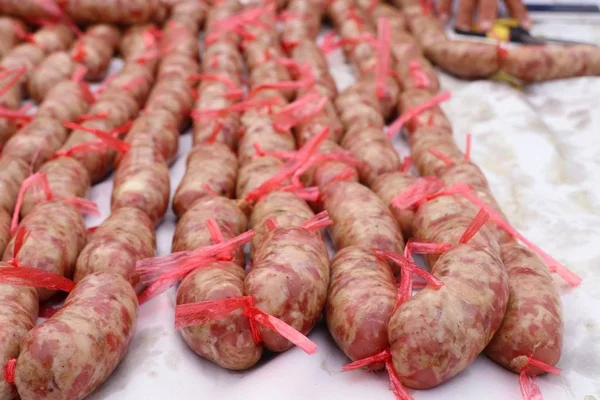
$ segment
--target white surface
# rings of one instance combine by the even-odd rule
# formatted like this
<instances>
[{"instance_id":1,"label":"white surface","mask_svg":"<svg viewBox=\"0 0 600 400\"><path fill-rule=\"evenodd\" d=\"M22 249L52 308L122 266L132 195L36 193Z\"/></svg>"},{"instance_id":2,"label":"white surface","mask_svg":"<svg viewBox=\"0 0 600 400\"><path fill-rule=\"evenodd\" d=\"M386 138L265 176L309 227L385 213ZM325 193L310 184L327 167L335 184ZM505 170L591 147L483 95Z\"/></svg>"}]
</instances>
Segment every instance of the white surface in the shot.
<instances>
[{"instance_id":1,"label":"white surface","mask_svg":"<svg viewBox=\"0 0 600 400\"><path fill-rule=\"evenodd\" d=\"M563 356L558 366L565 370L561 376L544 376L538 380L546 400L578 399L594 400L600 396L600 78L583 78L531 86L524 93L493 82L463 82L444 76L443 86L452 91L453 98L443 106L454 125L456 143L464 143L467 131L473 134L473 158L483 169L499 202L514 225L533 241L584 278L582 285L572 290L557 279L563 299L565 320L565 339ZM297 349L263 359L258 366L241 373L227 371L195 355L185 344L174 327L175 288L141 307L137 331L126 357L111 378L88 399L95 400L137 399L142 400L186 399L253 400L321 400L354 399L393 400L385 373L377 374L360 371L342 374L341 369L348 361L330 338L324 325L320 324L309 337L318 344L319 352L310 357ZM446 384L428 391L411 391L417 400L463 400L478 399L501 400L520 398L518 378L481 355L468 369ZM185 156L191 145L191 134L181 135L179 156L171 169L171 186L173 194L184 172ZM158 230L158 254L169 254L176 220L170 210ZM98 202L104 217L87 221L93 226L108 215L112 181L108 180L92 188L91 199ZM352 83L352 72L342 63L341 53L335 53L329 59L341 88ZM398 139L399 152L406 154L406 145Z\"/></svg>"}]
</instances>

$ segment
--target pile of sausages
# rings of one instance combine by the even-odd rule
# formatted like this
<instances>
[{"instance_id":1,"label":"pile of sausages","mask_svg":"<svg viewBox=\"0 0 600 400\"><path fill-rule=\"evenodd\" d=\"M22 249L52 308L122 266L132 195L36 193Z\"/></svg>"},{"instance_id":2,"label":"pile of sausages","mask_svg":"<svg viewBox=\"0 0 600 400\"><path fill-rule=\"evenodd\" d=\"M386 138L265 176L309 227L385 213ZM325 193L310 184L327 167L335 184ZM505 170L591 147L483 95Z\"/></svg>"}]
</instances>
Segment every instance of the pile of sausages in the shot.
<instances>
[{"instance_id":1,"label":"pile of sausages","mask_svg":"<svg viewBox=\"0 0 600 400\"><path fill-rule=\"evenodd\" d=\"M480 353L521 376L524 393L537 390L533 376L546 372L556 373L562 347L563 322L560 299L549 270L576 286L580 279L522 236L507 222L481 170L470 160L470 141L463 153L453 140L451 123L438 105L450 96L442 92L434 64L456 75L469 78L488 77L501 70L528 82L600 73L596 50L587 46L502 49L498 46L448 40L440 23L416 0L398 0L396 6L365 0L214 1L209 4L193 0L170 2L141 0L124 2L0 0L0 12L20 19L0 16L0 250L3 254L0 266L0 345L0 399L83 399L105 381L121 361L134 334L139 306L177 284L175 325L192 352L228 370L245 370L258 363L266 351L280 353L296 345L310 355L318 349L307 337L323 315L334 341L352 362L343 369L386 370L396 398L411 399L406 388L425 389L442 384L465 370ZM156 228L168 211L170 188L169 166L179 153L179 133L191 125L194 134L185 173L174 194L172 208L177 221L171 254L156 257ZM98 211L85 197L91 187L114 171L110 216L98 226L87 230L83 215ZM339 92L325 54L339 46L357 76L354 84ZM411 154L402 161L391 140L401 128L407 135ZM325 17L335 28L318 46L317 36ZM330 261L322 228L327 228L337 254ZM118 73L107 75L116 51L124 62ZM430 272L415 265L414 256L422 253ZM28 97L38 105L34 114L21 104ZM62 305L55 307L58 292L70 293ZM100 85L92 92L89 81ZM36 326L38 315L47 320Z\"/></svg>"}]
</instances>

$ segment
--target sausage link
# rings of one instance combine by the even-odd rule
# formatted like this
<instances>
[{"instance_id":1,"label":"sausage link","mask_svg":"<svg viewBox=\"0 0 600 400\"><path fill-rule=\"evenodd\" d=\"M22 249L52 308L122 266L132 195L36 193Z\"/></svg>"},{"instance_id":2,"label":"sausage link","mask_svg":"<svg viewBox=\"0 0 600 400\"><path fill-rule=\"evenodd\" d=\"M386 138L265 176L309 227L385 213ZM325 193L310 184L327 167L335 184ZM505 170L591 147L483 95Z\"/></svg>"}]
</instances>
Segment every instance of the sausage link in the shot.
<instances>
[{"instance_id":1,"label":"sausage link","mask_svg":"<svg viewBox=\"0 0 600 400\"><path fill-rule=\"evenodd\" d=\"M54 53L45 58L35 71L32 72L27 83L28 91L30 95L36 103L40 103L46 96L50 90L58 83L69 78L74 73L75 65L70 56L66 51Z\"/></svg>"},{"instance_id":2,"label":"sausage link","mask_svg":"<svg viewBox=\"0 0 600 400\"><path fill-rule=\"evenodd\" d=\"M256 307L273 316L280 319L305 335L311 331L321 314L326 298L329 281L329 264L327 250L321 237L302 227L278 228L271 232L254 248L252 269L244 281L244 292L255 299ZM261 327L261 334L266 348L272 351L281 352L291 348L293 344L276 333Z\"/></svg>"},{"instance_id":3,"label":"sausage link","mask_svg":"<svg viewBox=\"0 0 600 400\"><path fill-rule=\"evenodd\" d=\"M501 58L502 69L509 74L526 82L537 82L581 76L595 76L600 75L600 53L596 46L587 45L561 46L549 45L547 46L525 46L512 49Z\"/></svg>"},{"instance_id":4,"label":"sausage link","mask_svg":"<svg viewBox=\"0 0 600 400\"><path fill-rule=\"evenodd\" d=\"M342 147L349 151L360 163L358 168L361 181L370 186L380 174L395 171L399 169L401 165L401 161L390 140L385 136L380 128L366 128L364 129L351 129L347 131L341 143Z\"/></svg>"},{"instance_id":5,"label":"sausage link","mask_svg":"<svg viewBox=\"0 0 600 400\"><path fill-rule=\"evenodd\" d=\"M133 139L131 147L120 163L114 178L114 185L111 198L111 211L124 207L134 207L142 210L156 223L161 220L165 213L168 205L170 188L169 169L166 163L154 145L150 135L140 133Z\"/></svg>"},{"instance_id":6,"label":"sausage link","mask_svg":"<svg viewBox=\"0 0 600 400\"><path fill-rule=\"evenodd\" d=\"M3 155L0 159L0 207L10 214L13 212L17 199L18 194L23 181L26 179L29 173L29 167L26 162L19 158L14 158Z\"/></svg>"},{"instance_id":7,"label":"sausage link","mask_svg":"<svg viewBox=\"0 0 600 400\"><path fill-rule=\"evenodd\" d=\"M66 0L63 7L64 11L76 22L81 23L96 23L100 22L118 24L133 24L146 22L152 19L160 10L160 2L157 0L132 0L125 2L117 0L108 0L100 4L93 0Z\"/></svg>"},{"instance_id":8,"label":"sausage link","mask_svg":"<svg viewBox=\"0 0 600 400\"><path fill-rule=\"evenodd\" d=\"M253 255L255 250L262 243L266 241L270 231L266 225L269 220L273 222L277 228L296 227L301 226L304 222L314 216L314 214L306 202L294 194L289 192L276 192L270 193L255 204L250 216L249 225L255 234L252 241L251 250ZM254 258L251 254L253 260Z\"/></svg>"},{"instance_id":9,"label":"sausage link","mask_svg":"<svg viewBox=\"0 0 600 400\"><path fill-rule=\"evenodd\" d=\"M251 192L280 171L284 164L280 159L267 156L254 159L247 164L241 167L238 172L238 179L236 185L236 194L239 199L243 199Z\"/></svg>"},{"instance_id":10,"label":"sausage link","mask_svg":"<svg viewBox=\"0 0 600 400\"><path fill-rule=\"evenodd\" d=\"M136 100L140 107L144 104L154 83L154 71L150 68L143 67L135 63L126 63L125 66L118 74L115 78L111 80L105 90L105 92L115 91L120 95L126 88Z\"/></svg>"},{"instance_id":11,"label":"sausage link","mask_svg":"<svg viewBox=\"0 0 600 400\"><path fill-rule=\"evenodd\" d=\"M517 243L509 243L501 246L501 257L508 274L510 296L506 312L502 324L487 347L486 354L493 360L506 368L518 373L527 365L527 357L530 356L549 365L555 365L560 358L563 339L563 325L561 301L555 284L544 263L532 252L527 248ZM536 374L543 372L533 367L528 367Z\"/></svg>"},{"instance_id":12,"label":"sausage link","mask_svg":"<svg viewBox=\"0 0 600 400\"><path fill-rule=\"evenodd\" d=\"M178 223L174 233L172 249L173 252L195 249L213 244L210 234L205 224L209 219L214 218L220 228L225 240L230 239L244 232L247 227L247 219L245 215L236 204L235 200L228 199L223 197L204 197L197 200L192 206L181 218ZM234 262L241 266L244 262L244 256L240 248L235 253Z\"/></svg>"},{"instance_id":13,"label":"sausage link","mask_svg":"<svg viewBox=\"0 0 600 400\"><path fill-rule=\"evenodd\" d=\"M65 24L50 24L41 28L32 35L32 42L43 50L46 55L59 51L66 51L72 43L74 39L74 34Z\"/></svg>"},{"instance_id":14,"label":"sausage link","mask_svg":"<svg viewBox=\"0 0 600 400\"><path fill-rule=\"evenodd\" d=\"M72 276L78 255L86 243L86 228L82 217L78 210L68 203L58 200L39 203L19 224L30 232L18 255L19 261L24 265L31 267L53 272L68 278ZM14 256L15 236L9 243L3 255L3 260L11 260ZM37 289L41 301L48 300L56 291L45 289Z\"/></svg>"},{"instance_id":15,"label":"sausage link","mask_svg":"<svg viewBox=\"0 0 600 400\"><path fill-rule=\"evenodd\" d=\"M67 298L62 308L48 320L30 331L23 341L21 351L17 360L15 375L15 384L22 400L57 400L62 399L79 400L86 397L108 378L124 356L135 330L138 308L136 294L128 282L115 273L106 272L89 275L77 284L75 288Z\"/></svg>"},{"instance_id":16,"label":"sausage link","mask_svg":"<svg viewBox=\"0 0 600 400\"><path fill-rule=\"evenodd\" d=\"M85 197L91 187L91 184L88 172L82 164L75 159L70 157L60 157L49 161L42 165L38 172L43 172L46 176L50 190L55 198L74 197ZM33 209L38 202L45 200L45 194L41 191L27 190L24 195L21 210L21 216L24 217Z\"/></svg>"},{"instance_id":17,"label":"sausage link","mask_svg":"<svg viewBox=\"0 0 600 400\"><path fill-rule=\"evenodd\" d=\"M389 210L373 192L361 184L354 182L336 181L329 184L322 191L322 198L324 206L333 222L333 228L330 230L338 250L351 246L361 246L365 248L374 248L402 254L404 243L397 223Z\"/></svg>"},{"instance_id":18,"label":"sausage link","mask_svg":"<svg viewBox=\"0 0 600 400\"><path fill-rule=\"evenodd\" d=\"M436 290L431 287L427 287L401 305L391 317L388 329L390 348L393 363L400 380L405 386L417 389L424 389L434 387L448 380L462 371L473 362L479 353L485 348L500 325L508 302L508 278L499 256L478 245L472 244L460 244L441 255L431 273L443 282L444 286Z\"/></svg>"},{"instance_id":19,"label":"sausage link","mask_svg":"<svg viewBox=\"0 0 600 400\"><path fill-rule=\"evenodd\" d=\"M85 79L92 81L100 81L106 74L114 52L121 38L121 31L115 26L104 24L93 25L86 29L85 34L81 36L72 48L70 54L73 59L83 65L87 68Z\"/></svg>"},{"instance_id":20,"label":"sausage link","mask_svg":"<svg viewBox=\"0 0 600 400\"><path fill-rule=\"evenodd\" d=\"M175 22L179 25L183 26L192 32L198 32L203 21L204 21L206 14L206 6L202 3L195 0L189 0L185 1L181 1L173 5L169 19L169 21Z\"/></svg>"},{"instance_id":21,"label":"sausage link","mask_svg":"<svg viewBox=\"0 0 600 400\"><path fill-rule=\"evenodd\" d=\"M345 90L336 98L335 103L341 121L346 129L358 129L370 127L385 127L385 122L380 112L377 99L372 93L359 91L358 86L354 85Z\"/></svg>"},{"instance_id":22,"label":"sausage link","mask_svg":"<svg viewBox=\"0 0 600 400\"><path fill-rule=\"evenodd\" d=\"M406 127L410 133L414 133L417 129L432 128L452 132L451 124L444 112L443 112L439 106L435 106L429 108L407 122ZM431 92L423 89L407 89L400 95L399 106L399 113L401 114L405 113L429 100L433 97Z\"/></svg>"},{"instance_id":23,"label":"sausage link","mask_svg":"<svg viewBox=\"0 0 600 400\"><path fill-rule=\"evenodd\" d=\"M174 160L177 154L179 145L179 128L177 118L173 114L166 110L154 110L137 118L134 122L130 130L125 139L126 142L132 143L138 135L151 136L154 146L162 156L168 163ZM123 157L119 154L116 161L117 166Z\"/></svg>"},{"instance_id":24,"label":"sausage link","mask_svg":"<svg viewBox=\"0 0 600 400\"><path fill-rule=\"evenodd\" d=\"M219 143L210 145L198 145L193 147L187 157L186 172L179 185L173 199L173 210L179 219L192 205L197 199L215 194L229 198L234 198L238 167L237 157L227 146Z\"/></svg>"},{"instance_id":25,"label":"sausage link","mask_svg":"<svg viewBox=\"0 0 600 400\"><path fill-rule=\"evenodd\" d=\"M369 250L355 246L350 246L339 251L331 262L331 282L329 288L326 309L326 320L329 331L337 344L351 360L358 360L378 353L388 348L388 325L396 300L396 289L395 280L389 266L384 262L376 258ZM381 365L376 365L374 369L380 369Z\"/></svg>"},{"instance_id":26,"label":"sausage link","mask_svg":"<svg viewBox=\"0 0 600 400\"><path fill-rule=\"evenodd\" d=\"M398 195L403 192L415 181L415 177L397 171L382 174L378 178L374 180L370 187L388 207L398 223L404 238L408 238L412 236L413 226L414 211L410 209L405 210L401 210L391 204L392 200Z\"/></svg>"},{"instance_id":27,"label":"sausage link","mask_svg":"<svg viewBox=\"0 0 600 400\"><path fill-rule=\"evenodd\" d=\"M24 127L7 142L3 149L3 156L19 158L31 165L36 169L48 159L67 140L67 131L60 121L50 118L45 117L36 118L30 123Z\"/></svg>"},{"instance_id":28,"label":"sausage link","mask_svg":"<svg viewBox=\"0 0 600 400\"><path fill-rule=\"evenodd\" d=\"M123 277L134 287L139 281L139 277L136 272L135 267L137 261L150 257L155 254L156 236L153 222L144 212L136 208L128 207L123 207L114 211L95 231L87 244L80 253L75 266L74 281L78 283L91 274L102 272L113 272Z\"/></svg>"},{"instance_id":29,"label":"sausage link","mask_svg":"<svg viewBox=\"0 0 600 400\"><path fill-rule=\"evenodd\" d=\"M18 44L21 39L20 36L20 32L25 32L25 27L22 22L17 19L9 17L2 16L0 19L0 59L4 57L10 50Z\"/></svg>"},{"instance_id":30,"label":"sausage link","mask_svg":"<svg viewBox=\"0 0 600 400\"><path fill-rule=\"evenodd\" d=\"M299 123L294 129L295 136L298 147L301 147L312 138L322 131L326 127L330 128L328 138L334 142L339 142L343 135L343 127L334 104L328 100L321 111L316 115L307 121Z\"/></svg>"},{"instance_id":31,"label":"sausage link","mask_svg":"<svg viewBox=\"0 0 600 400\"><path fill-rule=\"evenodd\" d=\"M190 84L185 79L169 78L164 78L159 80L153 88L148 98L144 111L148 114L164 111L172 114L176 120L178 128L183 125L183 122L187 120L194 103L194 98Z\"/></svg>"},{"instance_id":32,"label":"sausage link","mask_svg":"<svg viewBox=\"0 0 600 400\"><path fill-rule=\"evenodd\" d=\"M190 57L184 54L174 53L170 53L162 57L157 73L157 80L173 78L179 78L185 81L199 72L199 66L197 60Z\"/></svg>"},{"instance_id":33,"label":"sausage link","mask_svg":"<svg viewBox=\"0 0 600 400\"><path fill-rule=\"evenodd\" d=\"M245 370L256 364L262 355L262 345L255 344L251 333L248 318L242 314L242 309L234 311L226 316L215 321L183 328L181 332L183 339L194 352L224 368L235 370ZM243 286L246 273L238 264L230 262L220 262L206 265L191 272L182 280L177 292L177 305L204 301L214 301L244 295Z\"/></svg>"},{"instance_id":34,"label":"sausage link","mask_svg":"<svg viewBox=\"0 0 600 400\"><path fill-rule=\"evenodd\" d=\"M39 302L36 290L30 287L5 285L0 285L0 317L0 365L4 366L11 359L18 357L21 346L21 342L28 332L35 327L36 321L38 314ZM13 399L17 397L17 392L14 385L5 381L4 374L0 374L0 399ZM9 267L10 265L4 263L0 263L0 274L3 267Z\"/></svg>"},{"instance_id":35,"label":"sausage link","mask_svg":"<svg viewBox=\"0 0 600 400\"><path fill-rule=\"evenodd\" d=\"M85 88L78 83L68 80L60 82L50 89L46 96L45 100L40 105L36 114L36 118L43 117L53 118L59 121L75 121L87 112L90 105L87 100Z\"/></svg>"},{"instance_id":36,"label":"sausage link","mask_svg":"<svg viewBox=\"0 0 600 400\"><path fill-rule=\"evenodd\" d=\"M289 131L277 132L274 127L272 118L267 115L261 116L254 119L251 124L246 124L244 133L238 144L238 158L240 165L245 165L258 156L255 146L258 144L263 151L267 153L272 152L283 152L294 151L296 147L294 137Z\"/></svg>"}]
</instances>

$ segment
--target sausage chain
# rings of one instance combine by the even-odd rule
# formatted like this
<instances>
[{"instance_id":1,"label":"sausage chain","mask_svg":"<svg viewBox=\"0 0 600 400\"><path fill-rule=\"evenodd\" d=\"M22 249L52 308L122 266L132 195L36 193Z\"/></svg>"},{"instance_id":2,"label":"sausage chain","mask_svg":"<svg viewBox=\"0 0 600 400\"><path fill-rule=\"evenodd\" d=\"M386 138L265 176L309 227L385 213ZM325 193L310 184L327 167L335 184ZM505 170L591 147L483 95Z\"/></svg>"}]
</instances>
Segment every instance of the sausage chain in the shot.
<instances>
[{"instance_id":1,"label":"sausage chain","mask_svg":"<svg viewBox=\"0 0 600 400\"><path fill-rule=\"evenodd\" d=\"M67 50L73 40L73 35L63 24L44 26L34 33L27 36L29 42L20 44L12 48L0 61L0 68L2 72L0 80L0 107L11 110L15 110L20 106L25 94L25 87L34 68L40 64L47 57L54 52ZM0 141L3 145L18 129L17 125L14 121L0 118Z\"/></svg>"}]
</instances>

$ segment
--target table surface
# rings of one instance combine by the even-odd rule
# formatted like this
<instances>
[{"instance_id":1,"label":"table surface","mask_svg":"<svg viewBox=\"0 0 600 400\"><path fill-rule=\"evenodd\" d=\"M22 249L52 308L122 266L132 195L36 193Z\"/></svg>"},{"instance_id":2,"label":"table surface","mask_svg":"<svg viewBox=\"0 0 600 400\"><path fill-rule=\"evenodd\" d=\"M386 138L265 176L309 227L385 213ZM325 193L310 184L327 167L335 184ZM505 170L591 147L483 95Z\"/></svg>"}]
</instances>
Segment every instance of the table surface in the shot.
<instances>
[{"instance_id":1,"label":"table surface","mask_svg":"<svg viewBox=\"0 0 600 400\"><path fill-rule=\"evenodd\" d=\"M564 372L559 376L543 376L539 380L545 400L579 399L594 400L600 396L600 78L581 78L531 85L520 92L504 84L487 81L467 82L442 75L442 86L452 92L452 98L442 106L453 124L455 140L464 148L466 133L473 134L472 158L483 170L499 203L514 226L527 237L583 278L583 283L573 290L557 279L564 306L565 334L563 355L558 365ZM244 372L227 371L199 357L187 347L174 327L175 288L141 307L137 330L126 357L106 383L90 396L89 400L160 400L167 399L271 400L394 399L388 388L386 374L360 371L342 373L341 369L348 361L329 336L322 321L309 336L320 348L316 355L308 356L296 348L261 361L256 367ZM429 391L411 391L416 400L443 399L474 399L503 400L520 398L518 377L481 356L470 367L448 383ZM600 44L600 25L537 25L534 32L588 39ZM90 226L96 225L109 215L109 202L113 183L111 178L93 187L90 196L100 206L102 217L87 218ZM185 172L185 157L191 146L191 134L181 135L179 154L170 171L172 195ZM170 210L157 230L158 254L169 254L176 221ZM329 61L340 90L353 83L353 75L339 51L329 55ZM400 138L394 143L402 156L408 153L406 144Z\"/></svg>"}]
</instances>

